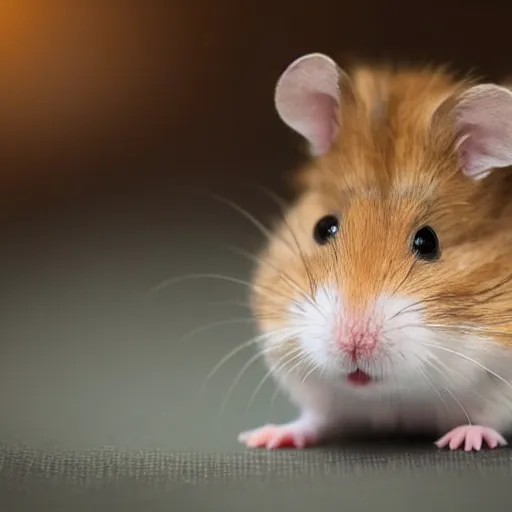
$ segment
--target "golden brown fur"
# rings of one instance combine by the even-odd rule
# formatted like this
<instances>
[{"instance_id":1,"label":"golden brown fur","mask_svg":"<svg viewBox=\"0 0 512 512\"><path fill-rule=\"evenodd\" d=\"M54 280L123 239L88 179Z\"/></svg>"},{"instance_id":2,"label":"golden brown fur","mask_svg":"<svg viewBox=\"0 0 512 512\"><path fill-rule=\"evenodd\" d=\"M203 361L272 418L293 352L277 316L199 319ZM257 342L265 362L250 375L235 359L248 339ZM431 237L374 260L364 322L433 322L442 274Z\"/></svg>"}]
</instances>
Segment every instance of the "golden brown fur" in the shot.
<instances>
[{"instance_id":1,"label":"golden brown fur","mask_svg":"<svg viewBox=\"0 0 512 512\"><path fill-rule=\"evenodd\" d=\"M296 292L295 284L310 292L327 277L338 280L351 309L359 311L381 292L403 293L416 297L426 305L428 322L465 330L485 328L494 332L494 337L502 343L512 343L512 335L500 334L512 320L512 208L508 205L512 195L512 179L508 169L497 170L484 180L476 181L464 176L459 167L449 105L440 114L438 107L446 100L472 85L471 80L457 80L442 69L395 69L383 68L354 68L342 91L340 132L330 151L308 163L299 173L300 196L277 227L276 235L262 255L264 262L257 268L254 280L254 306L257 316L266 328L274 326ZM417 261L410 249L412 235L427 223L437 231L441 247L441 258L434 262ZM338 212L342 218L340 235L327 247L317 247L312 236L315 224L323 215Z\"/></svg>"}]
</instances>

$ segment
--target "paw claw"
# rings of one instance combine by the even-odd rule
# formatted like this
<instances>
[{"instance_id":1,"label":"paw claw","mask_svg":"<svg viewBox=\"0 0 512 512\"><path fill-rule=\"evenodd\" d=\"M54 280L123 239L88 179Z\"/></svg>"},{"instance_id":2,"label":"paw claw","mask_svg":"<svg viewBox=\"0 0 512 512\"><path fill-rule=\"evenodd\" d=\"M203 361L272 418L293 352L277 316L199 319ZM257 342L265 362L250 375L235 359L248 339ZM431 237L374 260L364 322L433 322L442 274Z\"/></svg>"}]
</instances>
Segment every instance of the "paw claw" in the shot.
<instances>
[{"instance_id":1,"label":"paw claw","mask_svg":"<svg viewBox=\"0 0 512 512\"><path fill-rule=\"evenodd\" d=\"M448 446L450 450L463 449L466 451L478 451L482 449L484 440L489 448L493 449L497 447L506 445L507 443L503 436L493 429L487 427L476 425L464 425L455 428L446 434L435 443L438 448L444 448Z\"/></svg>"}]
</instances>

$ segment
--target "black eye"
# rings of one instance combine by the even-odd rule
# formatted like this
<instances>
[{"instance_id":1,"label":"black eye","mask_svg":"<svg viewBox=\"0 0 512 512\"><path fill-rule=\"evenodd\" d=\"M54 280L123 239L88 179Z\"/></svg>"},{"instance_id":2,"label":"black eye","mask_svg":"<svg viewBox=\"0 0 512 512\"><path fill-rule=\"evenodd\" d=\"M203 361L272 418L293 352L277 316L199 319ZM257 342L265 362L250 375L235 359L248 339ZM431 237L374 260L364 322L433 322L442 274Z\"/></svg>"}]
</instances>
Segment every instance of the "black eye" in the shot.
<instances>
[{"instance_id":1,"label":"black eye","mask_svg":"<svg viewBox=\"0 0 512 512\"><path fill-rule=\"evenodd\" d=\"M339 220L336 216L332 215L327 215L319 220L316 225L314 229L314 238L317 244L322 245L327 243L336 236L339 230Z\"/></svg>"},{"instance_id":2,"label":"black eye","mask_svg":"<svg viewBox=\"0 0 512 512\"><path fill-rule=\"evenodd\" d=\"M417 231L413 238L412 247L413 252L417 255L417 257L423 260L431 261L438 258L440 252L438 239L434 230L430 226L425 226Z\"/></svg>"}]
</instances>

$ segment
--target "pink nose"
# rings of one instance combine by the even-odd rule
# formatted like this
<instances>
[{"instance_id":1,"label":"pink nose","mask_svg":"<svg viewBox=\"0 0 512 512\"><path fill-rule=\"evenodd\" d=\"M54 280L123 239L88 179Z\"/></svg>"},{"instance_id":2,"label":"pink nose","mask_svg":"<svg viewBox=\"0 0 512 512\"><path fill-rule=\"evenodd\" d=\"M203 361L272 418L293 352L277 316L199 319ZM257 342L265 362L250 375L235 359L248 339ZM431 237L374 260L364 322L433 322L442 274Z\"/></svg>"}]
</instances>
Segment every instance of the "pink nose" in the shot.
<instances>
[{"instance_id":1,"label":"pink nose","mask_svg":"<svg viewBox=\"0 0 512 512\"><path fill-rule=\"evenodd\" d=\"M338 343L340 349L347 355L351 357L354 361L360 358L366 358L372 355L378 340L376 332L364 327L354 327L352 328L343 330Z\"/></svg>"}]
</instances>

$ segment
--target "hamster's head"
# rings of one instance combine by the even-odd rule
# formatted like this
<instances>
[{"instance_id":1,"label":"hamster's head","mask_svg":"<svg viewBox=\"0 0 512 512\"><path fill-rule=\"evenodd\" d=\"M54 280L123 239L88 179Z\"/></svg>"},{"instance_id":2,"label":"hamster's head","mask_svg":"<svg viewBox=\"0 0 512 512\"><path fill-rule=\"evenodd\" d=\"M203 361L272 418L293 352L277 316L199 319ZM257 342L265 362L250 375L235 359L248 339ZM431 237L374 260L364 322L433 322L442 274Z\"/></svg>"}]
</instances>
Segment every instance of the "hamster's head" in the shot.
<instances>
[{"instance_id":1,"label":"hamster's head","mask_svg":"<svg viewBox=\"0 0 512 512\"><path fill-rule=\"evenodd\" d=\"M500 284L504 286L503 276L512 270L508 256L512 243L495 235L510 179L502 168L512 164L512 95L507 89L491 84L478 85L456 80L439 70L358 69L348 77L331 58L313 53L294 62L282 75L276 87L276 108L282 120L306 140L313 156L302 173L299 197L278 223L254 273L252 298L254 314L264 334L264 351L277 373L299 371L305 379L311 374L351 387L411 390L428 382L446 380L461 374L478 377L489 360L489 344L497 343L484 329L486 320L499 317Z\"/></svg>"}]
</instances>

